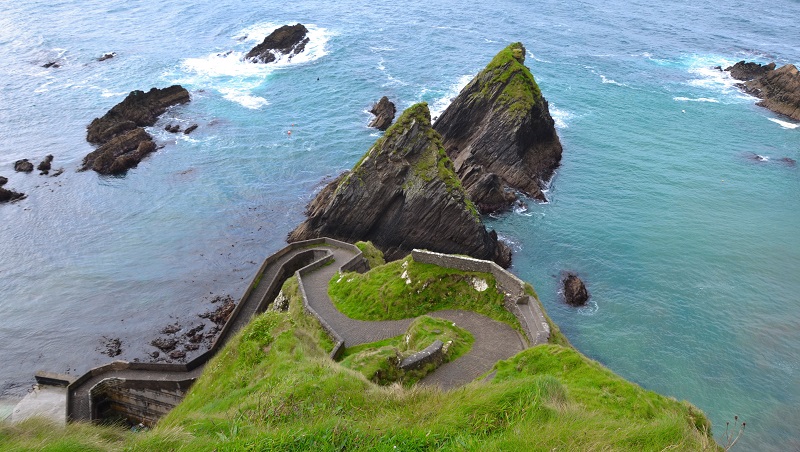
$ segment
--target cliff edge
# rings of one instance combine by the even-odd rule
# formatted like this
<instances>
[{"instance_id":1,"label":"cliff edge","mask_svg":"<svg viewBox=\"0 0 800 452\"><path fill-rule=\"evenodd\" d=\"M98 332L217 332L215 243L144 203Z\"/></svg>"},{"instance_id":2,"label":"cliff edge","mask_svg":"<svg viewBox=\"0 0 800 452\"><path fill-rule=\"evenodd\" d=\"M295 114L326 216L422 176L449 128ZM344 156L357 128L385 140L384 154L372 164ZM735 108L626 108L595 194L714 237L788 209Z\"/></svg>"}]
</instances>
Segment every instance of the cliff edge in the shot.
<instances>
[{"instance_id":1,"label":"cliff edge","mask_svg":"<svg viewBox=\"0 0 800 452\"><path fill-rule=\"evenodd\" d=\"M287 236L290 242L322 236L327 236L346 241L369 240L384 251L388 260L400 259L416 247L446 253L466 254L477 258L493 260L506 268L511 264L510 249L497 239L496 233L485 228L474 205L467 196L442 145L439 135L431 126L430 112L426 103L419 103L406 110L384 136L378 140L352 170L343 174L324 188L307 207L306 214L309 218Z\"/></svg>"},{"instance_id":2,"label":"cliff edge","mask_svg":"<svg viewBox=\"0 0 800 452\"><path fill-rule=\"evenodd\" d=\"M441 135L444 146L469 196L484 213L508 207L516 199L515 190L540 200L546 200L541 190L560 163L562 148L548 105L530 71L524 64L526 51L522 43L512 43L498 54L460 93L434 124L434 129Z\"/></svg>"}]
</instances>

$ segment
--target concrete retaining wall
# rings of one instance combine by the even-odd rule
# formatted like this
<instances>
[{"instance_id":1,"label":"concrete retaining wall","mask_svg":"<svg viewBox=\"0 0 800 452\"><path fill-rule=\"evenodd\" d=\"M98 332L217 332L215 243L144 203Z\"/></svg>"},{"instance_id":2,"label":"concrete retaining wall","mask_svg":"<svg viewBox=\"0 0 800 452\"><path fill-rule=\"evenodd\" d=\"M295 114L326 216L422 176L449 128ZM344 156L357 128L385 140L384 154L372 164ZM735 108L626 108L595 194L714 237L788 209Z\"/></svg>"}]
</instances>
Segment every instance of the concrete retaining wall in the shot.
<instances>
[{"instance_id":1,"label":"concrete retaining wall","mask_svg":"<svg viewBox=\"0 0 800 452\"><path fill-rule=\"evenodd\" d=\"M75 419L70 410L73 395L79 387L91 379L107 374L129 370L149 371L155 374L190 372L206 364L238 330L234 330L245 303L259 284L270 284L262 300L250 300L257 303L255 313L263 312L276 297L285 281L299 269L310 271L328 263L333 258L329 251L312 248L322 245L348 249L356 256L344 264L349 271L364 271L368 269L368 265L360 250L355 245L328 238L318 238L290 244L266 258L248 286L230 317L209 350L184 364L148 363L132 363L124 361L116 361L94 368L77 378L68 385L66 408L66 419ZM179 403L195 378L173 380L122 380L110 378L105 385L98 384L89 391L92 405L91 419L98 419L94 392L107 399L110 412L123 413L130 409L129 416L145 423L153 421L167 412L159 408L168 405L167 400L178 400L172 406ZM310 309L301 282L300 287L306 308L319 320L323 327L333 338L337 345L331 355L334 359L343 349L343 341L317 313ZM308 247L308 252L301 252L283 264L271 281L260 280L267 268L289 253Z\"/></svg>"},{"instance_id":2,"label":"concrete retaining wall","mask_svg":"<svg viewBox=\"0 0 800 452\"><path fill-rule=\"evenodd\" d=\"M444 345L441 340L437 339L430 345L423 350L412 355L404 359L400 364L400 368L405 371L420 369L427 364L434 363L438 366L444 359L443 347Z\"/></svg>"},{"instance_id":3,"label":"concrete retaining wall","mask_svg":"<svg viewBox=\"0 0 800 452\"><path fill-rule=\"evenodd\" d=\"M450 268L465 271L472 271L492 274L497 282L497 288L506 294L506 308L516 316L525 331L528 341L532 345L548 342L550 335L550 328L539 308L538 302L525 292L525 282L493 262L469 257L445 254L415 249L412 253L412 258L417 262L437 265L441 267Z\"/></svg>"},{"instance_id":4,"label":"concrete retaining wall","mask_svg":"<svg viewBox=\"0 0 800 452\"><path fill-rule=\"evenodd\" d=\"M92 417L96 419L107 419L122 418L135 423L142 423L148 426L154 425L158 420L181 402L194 380L187 380L176 382L152 381L142 380L130 381L122 379L111 378L102 380L90 390Z\"/></svg>"}]
</instances>

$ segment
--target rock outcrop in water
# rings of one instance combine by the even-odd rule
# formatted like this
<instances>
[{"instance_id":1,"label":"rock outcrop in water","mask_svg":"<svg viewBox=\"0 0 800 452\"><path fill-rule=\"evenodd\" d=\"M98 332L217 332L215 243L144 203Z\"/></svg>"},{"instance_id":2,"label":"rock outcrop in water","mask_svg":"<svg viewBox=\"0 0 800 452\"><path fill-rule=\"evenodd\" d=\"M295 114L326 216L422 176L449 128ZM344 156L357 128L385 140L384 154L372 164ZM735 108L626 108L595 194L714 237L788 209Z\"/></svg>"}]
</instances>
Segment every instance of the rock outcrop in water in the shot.
<instances>
[{"instance_id":1,"label":"rock outcrop in water","mask_svg":"<svg viewBox=\"0 0 800 452\"><path fill-rule=\"evenodd\" d=\"M22 172L29 173L33 171L34 167L33 163L26 159L22 159L16 161L14 165L15 172Z\"/></svg>"},{"instance_id":2,"label":"rock outcrop in water","mask_svg":"<svg viewBox=\"0 0 800 452\"><path fill-rule=\"evenodd\" d=\"M585 305L589 298L589 294L583 281L576 275L572 273L568 273L563 281L563 293L566 303L573 306L581 306Z\"/></svg>"},{"instance_id":3,"label":"rock outcrop in water","mask_svg":"<svg viewBox=\"0 0 800 452\"><path fill-rule=\"evenodd\" d=\"M26 196L22 193L16 192L15 191L2 188L8 181L7 177L0 176L0 203L3 203L13 201L24 198Z\"/></svg>"},{"instance_id":4,"label":"rock outcrop in water","mask_svg":"<svg viewBox=\"0 0 800 452\"><path fill-rule=\"evenodd\" d=\"M285 25L275 30L260 43L248 52L244 58L254 61L252 62L270 63L285 55L290 61L292 57L304 51L306 45L309 41L307 28L303 25L298 23L294 25Z\"/></svg>"},{"instance_id":5,"label":"rock outcrop in water","mask_svg":"<svg viewBox=\"0 0 800 452\"><path fill-rule=\"evenodd\" d=\"M143 127L154 125L159 116L171 106L190 102L189 92L178 84L163 89L153 88L148 92L133 91L121 102L113 107L103 117L94 119L87 128L87 141L101 146L84 158L81 170L92 169L101 174L121 174L135 166L147 155L156 149L152 136L145 131Z\"/></svg>"},{"instance_id":6,"label":"rock outcrop in water","mask_svg":"<svg viewBox=\"0 0 800 452\"><path fill-rule=\"evenodd\" d=\"M387 259L399 259L415 248L423 248L439 252L465 254L478 258L492 260L505 267L510 266L511 254L507 246L498 241L496 233L487 231L475 208L466 195L443 148L439 135L432 129L428 104L420 103L407 109L366 154L353 170L345 173L326 186L307 207L308 219L288 235L289 242L324 236L353 242L359 240L370 241L383 250Z\"/></svg>"},{"instance_id":7,"label":"rock outcrop in water","mask_svg":"<svg viewBox=\"0 0 800 452\"><path fill-rule=\"evenodd\" d=\"M737 85L746 92L762 99L758 104L775 112L789 117L800 122L800 73L794 65L788 64L776 69L775 63L763 65L741 61L725 69L734 78L745 82Z\"/></svg>"},{"instance_id":8,"label":"rock outcrop in water","mask_svg":"<svg viewBox=\"0 0 800 452\"><path fill-rule=\"evenodd\" d=\"M370 122L369 126L384 131L388 129L394 119L396 112L396 106L389 100L387 96L383 96L372 108L370 111L376 117Z\"/></svg>"},{"instance_id":9,"label":"rock outcrop in water","mask_svg":"<svg viewBox=\"0 0 800 452\"><path fill-rule=\"evenodd\" d=\"M515 191L520 191L539 200L546 200L541 190L560 163L562 148L548 105L530 71L524 64L526 51L522 43L513 43L501 51L460 93L434 124L434 128L442 137L442 141L470 198L477 204L483 213L508 207L516 198Z\"/></svg>"}]
</instances>

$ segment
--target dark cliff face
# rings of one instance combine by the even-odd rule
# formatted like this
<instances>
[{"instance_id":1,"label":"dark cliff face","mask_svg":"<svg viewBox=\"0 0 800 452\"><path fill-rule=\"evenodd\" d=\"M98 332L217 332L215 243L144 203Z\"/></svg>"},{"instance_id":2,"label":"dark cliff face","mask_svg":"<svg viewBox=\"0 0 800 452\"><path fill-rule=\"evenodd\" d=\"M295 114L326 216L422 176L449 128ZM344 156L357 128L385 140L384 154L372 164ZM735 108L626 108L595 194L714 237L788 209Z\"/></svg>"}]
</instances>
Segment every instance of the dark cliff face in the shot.
<instances>
[{"instance_id":1,"label":"dark cliff face","mask_svg":"<svg viewBox=\"0 0 800 452\"><path fill-rule=\"evenodd\" d=\"M740 61L734 65L725 69L734 78L745 82L737 85L746 92L762 99L758 104L777 113L785 115L800 122L800 73L794 65L788 64L776 69L775 62L764 66L756 63Z\"/></svg>"},{"instance_id":2,"label":"dark cliff face","mask_svg":"<svg viewBox=\"0 0 800 452\"><path fill-rule=\"evenodd\" d=\"M495 233L486 230L474 206L467 197L441 144L439 136L431 127L427 104L421 103L407 109L382 138L377 141L352 171L345 173L325 187L307 207L308 219L288 235L289 242L324 236L328 236L347 241L370 240L383 250L388 259L400 259L416 247L439 252L466 254L477 258L493 260L504 267L510 266L510 250L498 240Z\"/></svg>"},{"instance_id":3,"label":"dark cliff face","mask_svg":"<svg viewBox=\"0 0 800 452\"><path fill-rule=\"evenodd\" d=\"M120 174L137 165L147 155L157 149L151 137L142 127L154 125L159 116L171 106L190 102L190 96L187 90L179 85L174 85L163 89L153 88L149 92L133 91L121 102L113 107L103 116L92 121L87 128L87 142L100 145L96 150L88 154L84 158L81 170L91 169L101 174Z\"/></svg>"},{"instance_id":4,"label":"dark cliff face","mask_svg":"<svg viewBox=\"0 0 800 452\"><path fill-rule=\"evenodd\" d=\"M521 191L535 198L545 200L540 190L559 165L562 149L547 103L528 68L524 65L525 49L521 43L514 43L501 51L461 92L435 123L433 128L441 134L446 151L453 161L457 172L471 198L486 212L509 204L514 198L513 191Z\"/></svg>"}]
</instances>

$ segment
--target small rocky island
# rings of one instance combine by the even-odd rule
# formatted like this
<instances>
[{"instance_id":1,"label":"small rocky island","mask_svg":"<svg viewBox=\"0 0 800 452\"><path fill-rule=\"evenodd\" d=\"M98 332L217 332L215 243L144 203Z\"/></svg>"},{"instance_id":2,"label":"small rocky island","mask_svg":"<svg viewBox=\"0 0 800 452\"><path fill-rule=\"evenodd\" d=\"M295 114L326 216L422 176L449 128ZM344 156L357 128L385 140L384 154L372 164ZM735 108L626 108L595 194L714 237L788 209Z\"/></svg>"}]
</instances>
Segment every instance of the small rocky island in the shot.
<instances>
[{"instance_id":1,"label":"small rocky island","mask_svg":"<svg viewBox=\"0 0 800 452\"><path fill-rule=\"evenodd\" d=\"M439 134L432 127L428 104L420 103L408 108L354 167L326 186L309 204L306 211L307 219L288 235L289 242L325 236L347 241L369 240L382 249L389 260L400 259L416 247L446 253L466 254L478 258L492 260L507 268L511 262L511 253L508 247L498 240L495 231L487 231L475 207L466 194L443 147Z\"/></svg>"},{"instance_id":2,"label":"small rocky island","mask_svg":"<svg viewBox=\"0 0 800 452\"><path fill-rule=\"evenodd\" d=\"M460 93L434 124L434 128L441 136L446 152L451 159L466 191L483 214L509 207L517 198L515 192L519 191L541 201L546 201L542 189L560 163L562 148L548 105L530 71L524 64L526 51L522 43L513 43L501 51Z\"/></svg>"},{"instance_id":3,"label":"small rocky island","mask_svg":"<svg viewBox=\"0 0 800 452\"><path fill-rule=\"evenodd\" d=\"M368 126L384 131L388 129L394 119L396 112L396 106L389 100L387 96L383 96L377 103L375 103L370 111L375 116Z\"/></svg>"},{"instance_id":4,"label":"small rocky island","mask_svg":"<svg viewBox=\"0 0 800 452\"><path fill-rule=\"evenodd\" d=\"M286 56L289 60L296 55L304 51L306 45L309 41L307 28L303 25L299 23L294 25L285 25L275 30L260 43L252 49L245 55L245 59L258 63L270 63L275 61L282 56Z\"/></svg>"},{"instance_id":5,"label":"small rocky island","mask_svg":"<svg viewBox=\"0 0 800 452\"><path fill-rule=\"evenodd\" d=\"M189 92L178 84L163 89L153 88L146 93L139 90L133 91L121 102L110 109L103 117L94 119L87 128L87 141L100 146L84 158L81 171L91 169L101 174L114 175L122 174L131 168L136 167L143 158L157 149L151 135L145 131L143 127L152 126L160 116L171 106L190 102Z\"/></svg>"},{"instance_id":6,"label":"small rocky island","mask_svg":"<svg viewBox=\"0 0 800 452\"><path fill-rule=\"evenodd\" d=\"M789 117L800 122L800 73L794 65L788 64L777 69L774 62L766 65L750 62L741 61L725 69L733 78L745 82L736 85L746 92L761 99L757 104L778 113Z\"/></svg>"}]
</instances>

